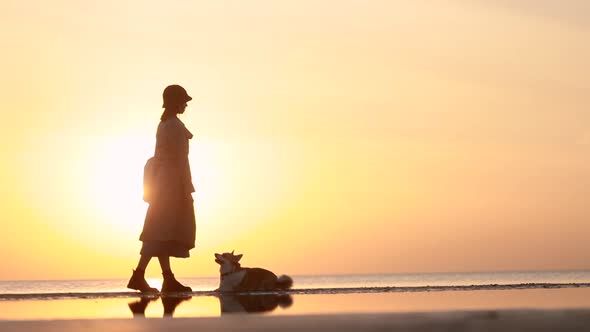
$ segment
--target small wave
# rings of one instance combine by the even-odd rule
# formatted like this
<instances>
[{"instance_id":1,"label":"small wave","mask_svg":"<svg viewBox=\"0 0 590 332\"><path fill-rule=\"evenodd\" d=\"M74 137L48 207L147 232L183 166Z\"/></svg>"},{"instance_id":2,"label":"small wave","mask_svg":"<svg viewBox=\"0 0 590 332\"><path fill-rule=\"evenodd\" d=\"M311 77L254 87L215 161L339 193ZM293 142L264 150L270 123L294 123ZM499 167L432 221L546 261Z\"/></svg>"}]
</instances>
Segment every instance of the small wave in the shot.
<instances>
[{"instance_id":1,"label":"small wave","mask_svg":"<svg viewBox=\"0 0 590 332\"><path fill-rule=\"evenodd\" d=\"M569 288L586 288L590 287L590 283L522 283L518 284L499 284L477 285L432 286L419 286L397 287L393 286L381 287L330 288L293 289L288 291L274 292L262 292L240 293L250 295L281 294L305 295L338 294L379 293L392 293L427 292L460 291L498 290L552 289ZM116 298L134 298L139 296L152 297L156 297L160 295L148 295L135 292L73 292L65 293L38 293L16 294L0 294L0 301L17 300L52 300L75 299L93 299ZM167 295L172 297L176 296L185 297L188 295L193 296L218 296L220 292L214 291L196 291L189 293L183 293Z\"/></svg>"}]
</instances>

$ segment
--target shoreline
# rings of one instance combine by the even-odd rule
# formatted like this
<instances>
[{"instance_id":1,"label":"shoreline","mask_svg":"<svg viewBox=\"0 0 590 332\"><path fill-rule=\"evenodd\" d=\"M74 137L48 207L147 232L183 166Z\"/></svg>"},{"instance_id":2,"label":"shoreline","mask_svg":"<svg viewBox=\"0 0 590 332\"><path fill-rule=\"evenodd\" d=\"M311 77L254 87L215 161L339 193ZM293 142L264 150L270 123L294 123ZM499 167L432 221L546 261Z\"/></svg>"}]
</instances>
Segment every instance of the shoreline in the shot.
<instances>
[{"instance_id":1,"label":"shoreline","mask_svg":"<svg viewBox=\"0 0 590 332\"><path fill-rule=\"evenodd\" d=\"M283 316L272 316L239 314L220 317L141 319L98 319L11 321L0 321L0 330L7 332L44 331L63 331L67 332L82 331L125 331L130 330L153 331L168 331L173 330L177 332L190 331L232 331L241 330L274 331L287 329L291 331L395 331L430 331L441 330L464 331L520 331L524 330L547 331L585 331L590 324L590 309L554 310L520 310L496 310L396 313L366 314L334 314Z\"/></svg>"},{"instance_id":2,"label":"shoreline","mask_svg":"<svg viewBox=\"0 0 590 332\"><path fill-rule=\"evenodd\" d=\"M590 288L590 283L522 283L518 284L498 284L476 285L452 286L409 286L397 287L393 286L385 287L361 287L339 288L321 288L293 289L285 291L278 291L235 293L230 294L240 295L244 294L253 296L269 294L310 295L336 294L377 293L408 293L431 292L474 291L515 290L552 289ZM63 292L41 293L10 293L0 294L0 301L37 300L85 299L131 298L140 297L154 297L161 296L161 293L151 294L143 294L138 292L128 291L120 292ZM202 290L185 293L174 293L165 295L171 297L180 297L189 296L193 297L206 296L217 296L224 294L215 290Z\"/></svg>"}]
</instances>

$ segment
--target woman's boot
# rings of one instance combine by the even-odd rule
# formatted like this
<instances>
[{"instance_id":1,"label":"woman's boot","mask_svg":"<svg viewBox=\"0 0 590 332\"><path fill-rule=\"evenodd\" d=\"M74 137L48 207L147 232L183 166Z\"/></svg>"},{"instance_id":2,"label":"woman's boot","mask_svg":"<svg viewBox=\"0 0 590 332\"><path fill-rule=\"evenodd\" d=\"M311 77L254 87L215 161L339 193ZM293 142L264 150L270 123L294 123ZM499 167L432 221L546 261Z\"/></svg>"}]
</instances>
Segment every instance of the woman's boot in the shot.
<instances>
[{"instance_id":1,"label":"woman's boot","mask_svg":"<svg viewBox=\"0 0 590 332\"><path fill-rule=\"evenodd\" d=\"M178 282L175 278L173 273L170 271L164 271L163 274L164 280L162 286L162 292L191 292L192 290L189 286L184 286Z\"/></svg>"},{"instance_id":2,"label":"woman's boot","mask_svg":"<svg viewBox=\"0 0 590 332\"><path fill-rule=\"evenodd\" d=\"M159 291L155 288L150 287L145 278L144 273L145 275L145 270L141 270L137 269L139 270L134 270L134 271L128 283L127 288L138 290L143 293L158 293Z\"/></svg>"}]
</instances>

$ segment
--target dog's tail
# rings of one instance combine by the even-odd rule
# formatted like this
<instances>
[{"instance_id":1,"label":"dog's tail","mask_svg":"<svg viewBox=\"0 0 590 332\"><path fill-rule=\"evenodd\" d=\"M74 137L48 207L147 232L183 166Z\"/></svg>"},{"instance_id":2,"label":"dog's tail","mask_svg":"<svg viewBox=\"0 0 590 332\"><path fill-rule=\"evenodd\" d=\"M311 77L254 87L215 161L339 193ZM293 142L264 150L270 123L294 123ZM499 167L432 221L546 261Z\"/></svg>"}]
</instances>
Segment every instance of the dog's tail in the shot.
<instances>
[{"instance_id":1,"label":"dog's tail","mask_svg":"<svg viewBox=\"0 0 590 332\"><path fill-rule=\"evenodd\" d=\"M277 279L276 283L276 287L279 289L283 290L287 290L291 288L293 284L293 282L292 278L286 275L282 275Z\"/></svg>"}]
</instances>

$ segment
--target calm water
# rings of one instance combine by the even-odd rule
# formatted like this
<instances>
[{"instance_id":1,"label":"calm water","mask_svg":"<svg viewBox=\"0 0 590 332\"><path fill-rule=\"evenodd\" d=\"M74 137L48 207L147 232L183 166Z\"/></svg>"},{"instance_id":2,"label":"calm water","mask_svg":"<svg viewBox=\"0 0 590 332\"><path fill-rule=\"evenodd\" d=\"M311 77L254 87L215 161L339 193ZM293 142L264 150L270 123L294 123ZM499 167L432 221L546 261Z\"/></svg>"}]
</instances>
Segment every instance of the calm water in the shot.
<instances>
[{"instance_id":1,"label":"calm water","mask_svg":"<svg viewBox=\"0 0 590 332\"><path fill-rule=\"evenodd\" d=\"M496 272L472 273L395 274L353 275L301 276L293 276L294 282L293 292L316 294L320 293L367 292L416 291L425 290L455 290L486 289L497 287L504 289L517 288L561 287L566 286L589 286L590 282L590 271L548 271L544 272ZM0 299L14 299L14 295L26 295L26 298L50 296L55 297L71 297L72 293L77 297L91 297L97 294L103 294L103 296L124 295L130 292L125 287L127 280L121 279L106 279L104 280L62 280L40 281L0 281ZM219 282L218 278L179 278L180 281L191 286L196 293L208 293L216 289ZM160 279L147 279L152 286L159 287Z\"/></svg>"}]
</instances>

